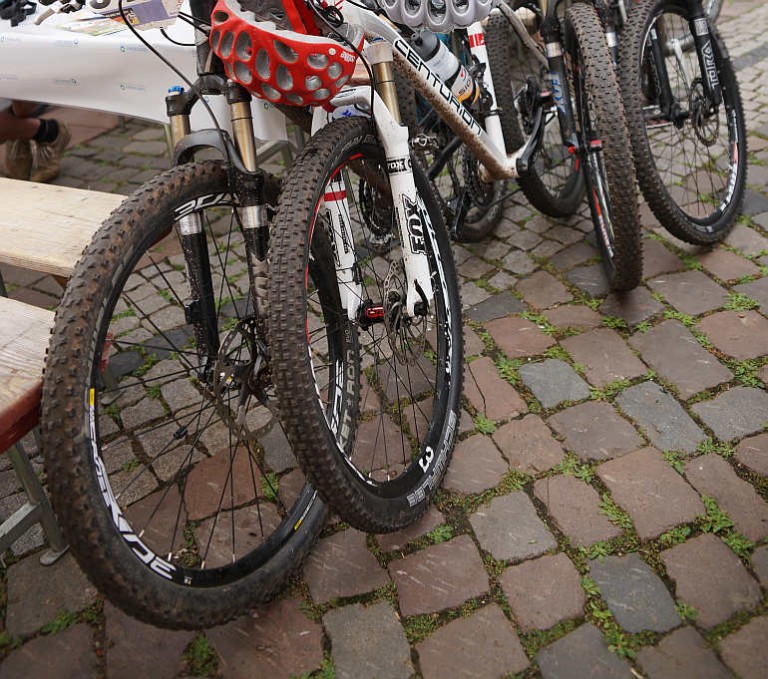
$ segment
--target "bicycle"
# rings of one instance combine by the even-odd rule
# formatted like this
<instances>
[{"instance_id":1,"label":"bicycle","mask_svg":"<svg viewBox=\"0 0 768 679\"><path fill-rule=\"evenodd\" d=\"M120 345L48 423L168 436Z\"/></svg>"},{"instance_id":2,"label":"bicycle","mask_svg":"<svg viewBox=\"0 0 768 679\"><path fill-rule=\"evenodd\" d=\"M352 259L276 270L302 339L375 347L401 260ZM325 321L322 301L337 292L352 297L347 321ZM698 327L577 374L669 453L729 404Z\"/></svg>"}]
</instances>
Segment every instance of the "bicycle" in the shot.
<instances>
[{"instance_id":1,"label":"bicycle","mask_svg":"<svg viewBox=\"0 0 768 679\"><path fill-rule=\"evenodd\" d=\"M274 178L259 170L250 116L250 93L223 77L220 64L204 42L198 45L199 78L189 89L172 92L167 101L175 154L173 166L131 194L102 226L80 260L58 307L45 369L42 440L51 498L67 540L82 570L114 604L143 621L165 627L193 629L222 623L277 592L300 564L324 525L328 511L299 469L281 427L270 376L264 326L266 294L266 227L280 188ZM234 137L217 129L190 132L189 113L203 96L218 94L227 97ZM332 269L313 268L321 301L329 295ZM194 22L208 20L214 5L206 0L191 0ZM192 161L196 152L214 149L221 160Z\"/></svg>"},{"instance_id":2,"label":"bicycle","mask_svg":"<svg viewBox=\"0 0 768 679\"><path fill-rule=\"evenodd\" d=\"M723 41L707 17L701 0L643 0L632 9L621 43L621 81L639 183L644 197L659 222L675 236L690 243L705 245L723 241L734 226L745 197L747 166L747 145L743 106L734 69Z\"/></svg>"},{"instance_id":3,"label":"bicycle","mask_svg":"<svg viewBox=\"0 0 768 679\"><path fill-rule=\"evenodd\" d=\"M397 529L423 515L445 472L455 440L460 393L460 306L449 245L440 210L418 161L410 155L406 128L398 126L393 57L419 93L476 157L489 181L510 178L527 169L539 142L544 106L540 98L534 99L533 128L524 145L507 158L503 117L486 116L486 131L392 25L362 8L344 6L344 18L353 26L361 26L372 43L365 56L373 63L374 85L355 85L336 94L332 104L368 114L328 121L327 115L316 108L311 139L287 176L273 227L269 325L272 338L272 366L287 435L314 487L342 518L359 529L377 532ZM586 165L590 202L613 288L632 288L640 278L639 230L633 173L625 161L630 151L622 114L613 108L619 94L596 12L585 4L568 8L563 26L564 49L549 62L561 85L554 97L569 147ZM306 300L312 291L305 272L327 240L333 243L342 309L326 313ZM350 398L362 403L347 422L340 422L324 389L330 381L349 374ZM329 327L345 339L344 359L329 361L323 348L315 349L312 328ZM231 15L222 7L221 23L214 22L215 40L236 44L237 32L227 28ZM554 20L547 35L552 46L560 39L561 22ZM563 95L571 81L574 88L576 115L572 114L570 98ZM342 446L337 439L338 431L349 432ZM228 72L236 74L233 57Z\"/></svg>"}]
</instances>

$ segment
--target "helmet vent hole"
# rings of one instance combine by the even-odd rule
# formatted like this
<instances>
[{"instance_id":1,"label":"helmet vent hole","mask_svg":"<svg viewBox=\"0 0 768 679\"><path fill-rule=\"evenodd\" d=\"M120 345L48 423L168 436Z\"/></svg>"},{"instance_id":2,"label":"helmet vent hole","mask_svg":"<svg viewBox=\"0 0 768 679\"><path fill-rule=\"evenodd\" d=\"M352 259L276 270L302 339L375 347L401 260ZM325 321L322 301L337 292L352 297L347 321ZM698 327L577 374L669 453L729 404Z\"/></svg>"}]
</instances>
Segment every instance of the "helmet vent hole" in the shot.
<instances>
[{"instance_id":1,"label":"helmet vent hole","mask_svg":"<svg viewBox=\"0 0 768 679\"><path fill-rule=\"evenodd\" d=\"M330 92L327 88L323 88L314 92L314 96L316 100L320 101L328 99L330 96Z\"/></svg>"},{"instance_id":2,"label":"helmet vent hole","mask_svg":"<svg viewBox=\"0 0 768 679\"><path fill-rule=\"evenodd\" d=\"M277 101L282 97L281 93L266 83L262 83L262 91L264 95L268 100L273 101Z\"/></svg>"},{"instance_id":3,"label":"helmet vent hole","mask_svg":"<svg viewBox=\"0 0 768 679\"><path fill-rule=\"evenodd\" d=\"M322 81L317 75L305 76L305 83L306 89L310 91L314 91L318 89L322 86Z\"/></svg>"},{"instance_id":4,"label":"helmet vent hole","mask_svg":"<svg viewBox=\"0 0 768 679\"><path fill-rule=\"evenodd\" d=\"M258 53L255 62L255 67L259 77L263 80L268 80L271 74L270 69L269 57L265 49L261 48Z\"/></svg>"},{"instance_id":5,"label":"helmet vent hole","mask_svg":"<svg viewBox=\"0 0 768 679\"><path fill-rule=\"evenodd\" d=\"M212 19L214 23L218 24L223 23L229 19L229 15L225 12L221 11L217 11L213 13Z\"/></svg>"},{"instance_id":6,"label":"helmet vent hole","mask_svg":"<svg viewBox=\"0 0 768 679\"><path fill-rule=\"evenodd\" d=\"M313 53L308 56L307 61L309 65L313 68L318 69L325 69L328 64L329 59L326 55L318 53Z\"/></svg>"},{"instance_id":7,"label":"helmet vent hole","mask_svg":"<svg viewBox=\"0 0 768 679\"><path fill-rule=\"evenodd\" d=\"M241 61L236 61L234 68L236 79L245 85L250 85L253 80L253 76L250 70L246 64Z\"/></svg>"},{"instance_id":8,"label":"helmet vent hole","mask_svg":"<svg viewBox=\"0 0 768 679\"><path fill-rule=\"evenodd\" d=\"M333 62L328 68L328 75L334 80L340 77L343 71L342 66L337 62Z\"/></svg>"},{"instance_id":9,"label":"helmet vent hole","mask_svg":"<svg viewBox=\"0 0 768 679\"><path fill-rule=\"evenodd\" d=\"M277 84L282 90L287 91L293 89L293 79L287 68L281 64L277 66L276 73L276 80Z\"/></svg>"},{"instance_id":10,"label":"helmet vent hole","mask_svg":"<svg viewBox=\"0 0 768 679\"><path fill-rule=\"evenodd\" d=\"M228 31L224 33L220 43L220 54L222 58L228 58L231 54L234 41L234 36L232 32Z\"/></svg>"},{"instance_id":11,"label":"helmet vent hole","mask_svg":"<svg viewBox=\"0 0 768 679\"><path fill-rule=\"evenodd\" d=\"M274 40L274 47L279 57L287 63L295 63L298 59L298 54L289 46L283 42L278 40Z\"/></svg>"},{"instance_id":12,"label":"helmet vent hole","mask_svg":"<svg viewBox=\"0 0 768 679\"><path fill-rule=\"evenodd\" d=\"M240 60L249 61L253 50L253 44L250 36L245 31L239 34L235 43L235 53Z\"/></svg>"},{"instance_id":13,"label":"helmet vent hole","mask_svg":"<svg viewBox=\"0 0 768 679\"><path fill-rule=\"evenodd\" d=\"M220 33L218 30L214 30L211 34L210 41L211 47L214 52L218 51L217 50L220 39Z\"/></svg>"},{"instance_id":14,"label":"helmet vent hole","mask_svg":"<svg viewBox=\"0 0 768 679\"><path fill-rule=\"evenodd\" d=\"M289 93L285 95L288 100L294 104L300 106L304 104L304 101L302 97L294 93Z\"/></svg>"}]
</instances>

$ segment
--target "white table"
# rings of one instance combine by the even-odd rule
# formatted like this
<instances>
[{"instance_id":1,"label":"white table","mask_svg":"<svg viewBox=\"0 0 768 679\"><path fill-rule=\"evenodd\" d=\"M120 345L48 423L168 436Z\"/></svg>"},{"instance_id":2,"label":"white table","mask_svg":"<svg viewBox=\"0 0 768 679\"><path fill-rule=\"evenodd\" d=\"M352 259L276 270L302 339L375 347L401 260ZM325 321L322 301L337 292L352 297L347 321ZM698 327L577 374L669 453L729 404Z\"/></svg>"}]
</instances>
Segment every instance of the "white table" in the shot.
<instances>
[{"instance_id":1,"label":"white table","mask_svg":"<svg viewBox=\"0 0 768 679\"><path fill-rule=\"evenodd\" d=\"M166 123L165 97L170 86L183 85L178 76L163 63L127 29L110 35L95 36L67 31L56 27L93 14L85 10L74 14L60 14L52 16L40 25L35 25L32 15L16 27L11 27L10 21L0 20L0 98L28 100L109 112ZM195 78L195 51L193 47L175 45L167 41L157 29L141 32L144 37L191 80ZM255 135L262 140L286 139L284 117L263 100L253 99ZM181 20L166 31L173 38L184 43L193 43L193 29ZM192 112L192 129L208 128L213 126L203 106L198 104ZM208 99L221 125L229 127L225 103L220 96ZM46 9L38 4L38 13Z\"/></svg>"}]
</instances>

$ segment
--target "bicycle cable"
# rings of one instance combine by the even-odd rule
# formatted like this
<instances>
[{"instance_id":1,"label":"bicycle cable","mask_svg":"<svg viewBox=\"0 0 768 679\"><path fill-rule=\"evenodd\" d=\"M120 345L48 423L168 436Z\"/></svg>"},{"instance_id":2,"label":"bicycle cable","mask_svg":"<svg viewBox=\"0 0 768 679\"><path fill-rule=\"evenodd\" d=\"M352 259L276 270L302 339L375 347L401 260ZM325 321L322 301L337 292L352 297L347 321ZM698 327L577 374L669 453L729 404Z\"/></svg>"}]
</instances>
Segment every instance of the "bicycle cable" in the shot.
<instances>
[{"instance_id":1,"label":"bicycle cable","mask_svg":"<svg viewBox=\"0 0 768 679\"><path fill-rule=\"evenodd\" d=\"M194 90L194 83L178 68L160 53L154 46L149 43L129 21L124 9L124 0L118 0L118 10L123 21L128 28L141 43L163 63L169 68L186 84L189 89ZM203 105L211 119L216 130L221 140L227 162L231 165L232 161L229 147L226 141L226 137L211 107L202 94L197 98ZM206 24L205 20L199 21L193 18L191 22L195 29L205 33L206 31L201 27Z\"/></svg>"}]
</instances>

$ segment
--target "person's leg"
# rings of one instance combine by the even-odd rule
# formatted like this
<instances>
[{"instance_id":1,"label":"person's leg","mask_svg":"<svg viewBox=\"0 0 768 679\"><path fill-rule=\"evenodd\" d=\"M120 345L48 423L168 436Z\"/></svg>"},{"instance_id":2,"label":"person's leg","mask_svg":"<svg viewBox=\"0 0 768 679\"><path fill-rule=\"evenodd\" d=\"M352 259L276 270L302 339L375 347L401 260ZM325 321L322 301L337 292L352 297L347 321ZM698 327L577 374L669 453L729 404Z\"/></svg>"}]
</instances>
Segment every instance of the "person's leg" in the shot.
<instances>
[{"instance_id":1,"label":"person's leg","mask_svg":"<svg viewBox=\"0 0 768 679\"><path fill-rule=\"evenodd\" d=\"M33 138L36 144L35 168L30 177L31 181L38 182L47 182L57 177L60 171L62 156L71 139L70 129L64 124L52 119L40 119L40 128Z\"/></svg>"},{"instance_id":2,"label":"person's leg","mask_svg":"<svg viewBox=\"0 0 768 679\"><path fill-rule=\"evenodd\" d=\"M0 112L0 142L6 142L6 164L8 176L15 179L27 180L30 178L33 160L30 141L39 133L41 126L41 121L35 117L30 117L37 105L33 102L13 101L10 110Z\"/></svg>"}]
</instances>

